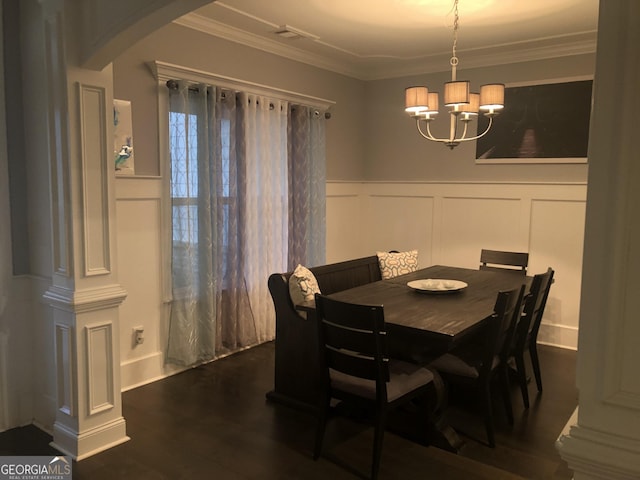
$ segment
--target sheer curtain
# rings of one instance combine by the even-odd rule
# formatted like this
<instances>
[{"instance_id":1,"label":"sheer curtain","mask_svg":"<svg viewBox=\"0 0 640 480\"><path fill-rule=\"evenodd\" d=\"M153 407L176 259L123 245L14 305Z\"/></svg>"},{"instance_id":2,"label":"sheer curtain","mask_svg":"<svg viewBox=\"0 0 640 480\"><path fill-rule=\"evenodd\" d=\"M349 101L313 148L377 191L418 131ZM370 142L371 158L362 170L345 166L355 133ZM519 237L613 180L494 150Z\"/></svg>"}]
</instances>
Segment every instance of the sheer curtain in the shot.
<instances>
[{"instance_id":1,"label":"sheer curtain","mask_svg":"<svg viewBox=\"0 0 640 480\"><path fill-rule=\"evenodd\" d=\"M299 263L313 266L325 263L326 241L325 229L326 219L325 115L315 109L305 106L296 106L290 110L288 127L289 185L289 244L288 265L290 271Z\"/></svg>"},{"instance_id":2,"label":"sheer curtain","mask_svg":"<svg viewBox=\"0 0 640 480\"><path fill-rule=\"evenodd\" d=\"M275 316L267 285L268 274L287 270L290 249L292 234L304 238L305 250L296 257L302 262L324 258L324 125L306 128L315 152L304 167L300 160L291 159L291 136L289 105L285 101L203 85L195 87L177 81L177 88L169 91L169 100L172 218L172 297L167 362L193 365L275 338ZM297 192L302 184L307 185L302 192ZM322 237L320 241L310 241L315 236ZM323 195L318 195L320 181ZM297 223L291 223L294 212Z\"/></svg>"}]
</instances>

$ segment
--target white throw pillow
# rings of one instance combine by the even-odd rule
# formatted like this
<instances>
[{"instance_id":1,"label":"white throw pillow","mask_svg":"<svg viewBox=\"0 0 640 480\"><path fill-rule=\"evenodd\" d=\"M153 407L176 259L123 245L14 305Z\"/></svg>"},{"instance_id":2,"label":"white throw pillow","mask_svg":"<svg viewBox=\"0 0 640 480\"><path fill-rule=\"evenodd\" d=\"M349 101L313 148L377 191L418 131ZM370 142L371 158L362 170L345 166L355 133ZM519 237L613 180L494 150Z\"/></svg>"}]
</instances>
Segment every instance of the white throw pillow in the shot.
<instances>
[{"instance_id":1,"label":"white throw pillow","mask_svg":"<svg viewBox=\"0 0 640 480\"><path fill-rule=\"evenodd\" d=\"M289 279L289 291L292 302L295 305L314 299L316 293L321 293L316 279L313 273L307 268L299 264L293 272Z\"/></svg>"},{"instance_id":2,"label":"white throw pillow","mask_svg":"<svg viewBox=\"0 0 640 480\"><path fill-rule=\"evenodd\" d=\"M412 250L410 251L393 253L387 252L375 252L377 253L382 279L389 279L401 275L416 271L418 267L418 250Z\"/></svg>"}]
</instances>

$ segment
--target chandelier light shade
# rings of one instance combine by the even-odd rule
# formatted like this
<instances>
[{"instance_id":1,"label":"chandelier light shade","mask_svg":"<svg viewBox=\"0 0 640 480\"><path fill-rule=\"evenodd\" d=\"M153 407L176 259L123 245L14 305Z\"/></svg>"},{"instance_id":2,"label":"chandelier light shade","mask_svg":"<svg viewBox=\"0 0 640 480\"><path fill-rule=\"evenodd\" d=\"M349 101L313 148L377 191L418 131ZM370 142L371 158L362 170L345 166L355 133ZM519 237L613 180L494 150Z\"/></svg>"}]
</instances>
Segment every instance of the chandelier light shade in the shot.
<instances>
[{"instance_id":1,"label":"chandelier light shade","mask_svg":"<svg viewBox=\"0 0 640 480\"><path fill-rule=\"evenodd\" d=\"M480 92L480 109L490 111L504 109L504 84L489 84L481 86Z\"/></svg>"},{"instance_id":2,"label":"chandelier light shade","mask_svg":"<svg viewBox=\"0 0 640 480\"><path fill-rule=\"evenodd\" d=\"M470 93L470 99L469 103L461 106L460 112L466 116L462 119L466 118L470 118L470 115L474 115L477 116L479 112L480 106L480 94L474 93Z\"/></svg>"},{"instance_id":3,"label":"chandelier light shade","mask_svg":"<svg viewBox=\"0 0 640 480\"><path fill-rule=\"evenodd\" d=\"M424 111L429 109L428 98L428 90L426 87L419 86L415 87L410 87L405 90L405 111L409 113Z\"/></svg>"},{"instance_id":4,"label":"chandelier light shade","mask_svg":"<svg viewBox=\"0 0 640 480\"><path fill-rule=\"evenodd\" d=\"M423 112L424 114L428 114L435 115L440 112L439 111L439 96L438 92L429 92L428 97L428 105L429 107L427 111Z\"/></svg>"},{"instance_id":5,"label":"chandelier light shade","mask_svg":"<svg viewBox=\"0 0 640 480\"><path fill-rule=\"evenodd\" d=\"M452 81L450 82L446 82L444 86L444 106L455 107L462 104L469 104L470 82L466 81Z\"/></svg>"},{"instance_id":6,"label":"chandelier light shade","mask_svg":"<svg viewBox=\"0 0 640 480\"><path fill-rule=\"evenodd\" d=\"M499 83L482 85L479 93L470 93L470 81L457 80L457 66L459 62L456 53L458 26L459 28L458 0L454 0L454 36L451 61L451 81L444 84L444 104L447 108L451 118L449 138L438 138L432 135L430 129L430 123L438 113L439 99L437 92L430 92L426 86L416 86L408 87L405 91L405 110L411 117L415 119L418 131L425 139L445 144L452 149L460 143L475 140L485 135L491 128L494 118L504 106L504 85ZM490 119L486 130L474 136L467 137L468 123L481 112ZM464 127L459 135L460 121Z\"/></svg>"}]
</instances>

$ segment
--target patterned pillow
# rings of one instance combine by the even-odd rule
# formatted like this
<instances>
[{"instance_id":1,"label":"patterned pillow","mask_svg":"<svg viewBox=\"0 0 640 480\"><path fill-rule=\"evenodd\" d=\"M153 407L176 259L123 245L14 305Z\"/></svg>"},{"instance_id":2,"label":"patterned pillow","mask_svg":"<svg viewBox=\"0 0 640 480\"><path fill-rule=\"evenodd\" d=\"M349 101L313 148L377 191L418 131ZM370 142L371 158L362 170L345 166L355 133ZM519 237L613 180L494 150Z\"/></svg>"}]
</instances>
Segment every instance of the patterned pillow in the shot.
<instances>
[{"instance_id":1,"label":"patterned pillow","mask_svg":"<svg viewBox=\"0 0 640 480\"><path fill-rule=\"evenodd\" d=\"M321 293L316 279L313 273L307 268L299 264L293 272L289 279L289 291L292 302L295 305L314 299L315 293Z\"/></svg>"},{"instance_id":2,"label":"patterned pillow","mask_svg":"<svg viewBox=\"0 0 640 480\"><path fill-rule=\"evenodd\" d=\"M389 279L401 275L416 271L418 267L418 250L412 250L410 251L393 253L385 252L375 252L377 253L382 279Z\"/></svg>"}]
</instances>

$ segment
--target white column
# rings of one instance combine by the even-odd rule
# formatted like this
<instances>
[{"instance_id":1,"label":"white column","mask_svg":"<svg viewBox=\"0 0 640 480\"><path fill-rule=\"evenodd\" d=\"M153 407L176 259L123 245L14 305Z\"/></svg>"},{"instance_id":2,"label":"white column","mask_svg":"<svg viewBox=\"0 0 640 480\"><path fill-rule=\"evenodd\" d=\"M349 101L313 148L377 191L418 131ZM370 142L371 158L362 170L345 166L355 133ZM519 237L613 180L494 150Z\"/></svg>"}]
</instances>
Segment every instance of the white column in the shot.
<instances>
[{"instance_id":1,"label":"white column","mask_svg":"<svg viewBox=\"0 0 640 480\"><path fill-rule=\"evenodd\" d=\"M53 309L53 341L55 346L56 404L53 446L79 460L128 440L121 404L118 308L127 294L118 283L116 273L114 168L112 156L112 71L110 66L99 72L78 68L79 49L74 4L56 0L40 0L44 33L44 47L48 92L48 115L53 264L52 285L43 296Z\"/></svg>"},{"instance_id":2,"label":"white column","mask_svg":"<svg viewBox=\"0 0 640 480\"><path fill-rule=\"evenodd\" d=\"M640 342L640 218L637 213L640 202L640 160L637 143L638 112L640 108L640 96L637 92L640 81L640 3L636 0L601 0L600 9L593 112L589 148L589 171L578 356L579 409L569 429L557 440L560 453L574 471L576 480L613 479L636 479L640 478Z\"/></svg>"}]
</instances>

